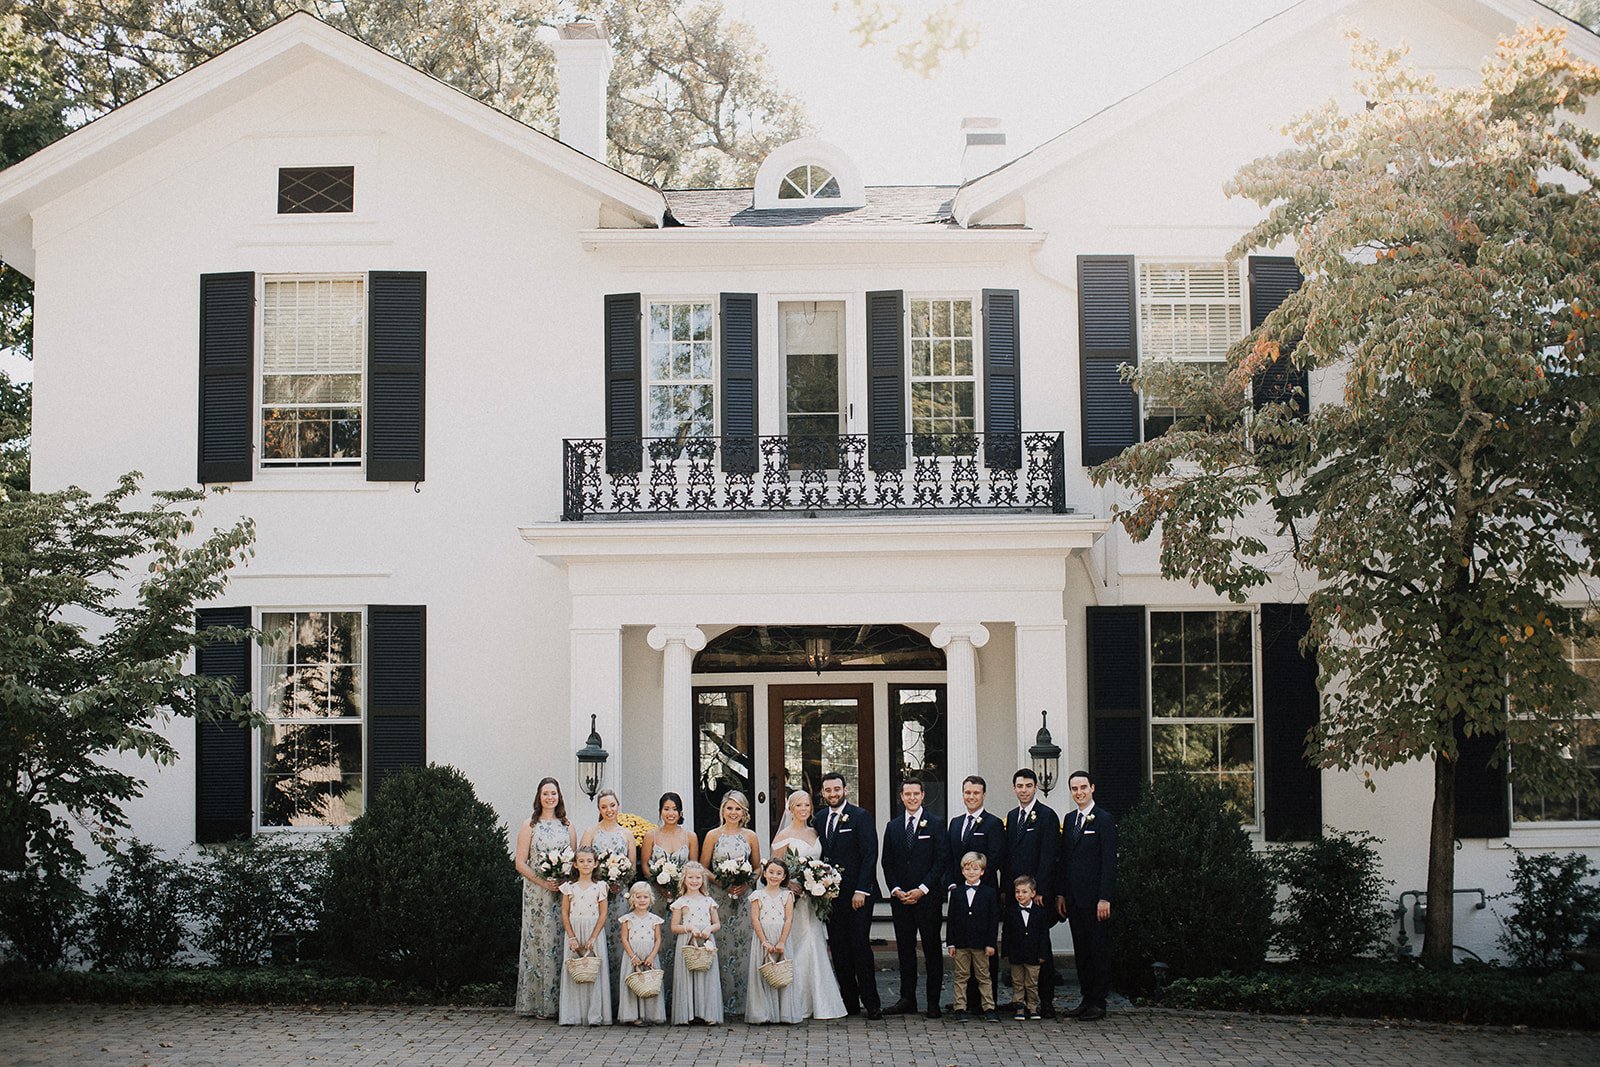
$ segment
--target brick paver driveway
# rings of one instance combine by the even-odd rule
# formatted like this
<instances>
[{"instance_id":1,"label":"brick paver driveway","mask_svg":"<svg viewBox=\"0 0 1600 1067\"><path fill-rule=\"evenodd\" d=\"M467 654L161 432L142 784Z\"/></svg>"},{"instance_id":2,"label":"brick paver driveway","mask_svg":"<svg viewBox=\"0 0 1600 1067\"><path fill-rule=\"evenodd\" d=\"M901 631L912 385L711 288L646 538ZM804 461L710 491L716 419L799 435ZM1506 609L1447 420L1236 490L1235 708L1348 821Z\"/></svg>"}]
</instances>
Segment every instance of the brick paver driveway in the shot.
<instances>
[{"instance_id":1,"label":"brick paver driveway","mask_svg":"<svg viewBox=\"0 0 1600 1067\"><path fill-rule=\"evenodd\" d=\"M983 1024L896 1018L872 1025L858 1019L793 1027L563 1028L492 1009L348 1009L152 1007L134 1008L76 1005L0 1009L0 1065L64 1064L243 1065L274 1067L338 1064L559 1064L566 1067L647 1063L653 1067L734 1065L1005 1064L1142 1065L1399 1065L1421 1067L1468 1064L1591 1067L1600 1062L1600 1035L1509 1029L1263 1018L1215 1013L1198 1014L1138 1009L1118 1012L1098 1025L1063 1022Z\"/></svg>"}]
</instances>

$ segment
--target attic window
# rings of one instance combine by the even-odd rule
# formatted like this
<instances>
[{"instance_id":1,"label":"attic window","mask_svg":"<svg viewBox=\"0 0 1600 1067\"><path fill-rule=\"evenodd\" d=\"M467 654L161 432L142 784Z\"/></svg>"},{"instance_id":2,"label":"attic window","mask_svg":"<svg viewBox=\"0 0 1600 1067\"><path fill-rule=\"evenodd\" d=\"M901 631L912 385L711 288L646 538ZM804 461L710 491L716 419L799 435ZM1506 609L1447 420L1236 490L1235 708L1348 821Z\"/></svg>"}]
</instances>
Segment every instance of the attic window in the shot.
<instances>
[{"instance_id":1,"label":"attic window","mask_svg":"<svg viewBox=\"0 0 1600 1067\"><path fill-rule=\"evenodd\" d=\"M808 199L838 199L841 195L838 181L826 168L811 163L794 168L788 173L780 184L778 195L779 200Z\"/></svg>"},{"instance_id":2,"label":"attic window","mask_svg":"<svg viewBox=\"0 0 1600 1067\"><path fill-rule=\"evenodd\" d=\"M353 185L354 167L293 168L279 168L278 214L353 213Z\"/></svg>"}]
</instances>

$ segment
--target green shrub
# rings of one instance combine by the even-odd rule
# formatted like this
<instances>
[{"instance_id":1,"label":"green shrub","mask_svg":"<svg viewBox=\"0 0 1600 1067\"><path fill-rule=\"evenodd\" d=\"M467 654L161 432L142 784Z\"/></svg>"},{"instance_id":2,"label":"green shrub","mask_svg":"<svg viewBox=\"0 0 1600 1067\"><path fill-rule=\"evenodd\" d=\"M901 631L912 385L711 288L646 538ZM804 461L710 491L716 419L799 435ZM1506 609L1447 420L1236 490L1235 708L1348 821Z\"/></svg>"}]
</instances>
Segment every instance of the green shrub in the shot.
<instances>
[{"instance_id":1,"label":"green shrub","mask_svg":"<svg viewBox=\"0 0 1600 1067\"><path fill-rule=\"evenodd\" d=\"M25 971L0 967L0 1003L275 1004L435 1004L508 1007L514 1003L515 979L495 984L468 985L444 995L434 990L400 982L357 976L332 974L315 967L272 967L234 968L178 968L149 971Z\"/></svg>"},{"instance_id":2,"label":"green shrub","mask_svg":"<svg viewBox=\"0 0 1600 1067\"><path fill-rule=\"evenodd\" d=\"M1273 944L1286 955L1303 963L1337 963L1378 954L1387 942L1392 919L1388 896L1391 883L1382 878L1376 847L1382 840L1364 832L1327 833L1304 845L1272 849L1267 855L1268 870L1287 891L1286 897L1278 902Z\"/></svg>"},{"instance_id":3,"label":"green shrub","mask_svg":"<svg viewBox=\"0 0 1600 1067\"><path fill-rule=\"evenodd\" d=\"M453 988L472 981L497 980L509 970L516 951L520 920L520 883L507 848L507 831L492 809L476 797L470 782L454 767L435 765L397 774L384 783L369 810L358 818L333 853L324 932L329 956L364 973Z\"/></svg>"},{"instance_id":4,"label":"green shrub","mask_svg":"<svg viewBox=\"0 0 1600 1067\"><path fill-rule=\"evenodd\" d=\"M197 946L223 966L259 965L269 958L274 937L286 934L309 934L318 926L326 890L328 845L324 837L308 842L284 835L264 834L233 843L208 846L194 866L194 909Z\"/></svg>"},{"instance_id":5,"label":"green shrub","mask_svg":"<svg viewBox=\"0 0 1600 1067\"><path fill-rule=\"evenodd\" d=\"M1263 859L1254 852L1229 793L1218 784L1191 774L1160 774L1121 824L1116 903L1112 910L1114 959L1119 985L1136 990L1150 986L1153 961L1166 963L1170 976L1198 976L1256 968L1264 958L1271 933L1274 889Z\"/></svg>"},{"instance_id":6,"label":"green shrub","mask_svg":"<svg viewBox=\"0 0 1600 1067\"><path fill-rule=\"evenodd\" d=\"M1517 967L1544 972L1567 964L1562 953L1572 948L1600 922L1600 887L1589 880L1600 872L1586 855L1574 852L1563 856L1527 853L1517 849L1511 872L1512 890L1495 898L1512 900L1515 908L1509 916L1501 916L1502 932L1497 940L1508 961Z\"/></svg>"},{"instance_id":7,"label":"green shrub","mask_svg":"<svg viewBox=\"0 0 1600 1067\"><path fill-rule=\"evenodd\" d=\"M173 965L183 955L194 886L193 874L183 862L167 858L151 845L133 838L122 850L104 842L108 852L106 881L95 892L90 906L83 948L85 955L100 969L150 970Z\"/></svg>"},{"instance_id":8,"label":"green shrub","mask_svg":"<svg viewBox=\"0 0 1600 1067\"><path fill-rule=\"evenodd\" d=\"M4 956L33 968L49 968L63 964L80 936L87 895L81 884L86 867L80 856L58 853L41 862L31 854L23 870L0 872L0 946L4 946Z\"/></svg>"}]
</instances>

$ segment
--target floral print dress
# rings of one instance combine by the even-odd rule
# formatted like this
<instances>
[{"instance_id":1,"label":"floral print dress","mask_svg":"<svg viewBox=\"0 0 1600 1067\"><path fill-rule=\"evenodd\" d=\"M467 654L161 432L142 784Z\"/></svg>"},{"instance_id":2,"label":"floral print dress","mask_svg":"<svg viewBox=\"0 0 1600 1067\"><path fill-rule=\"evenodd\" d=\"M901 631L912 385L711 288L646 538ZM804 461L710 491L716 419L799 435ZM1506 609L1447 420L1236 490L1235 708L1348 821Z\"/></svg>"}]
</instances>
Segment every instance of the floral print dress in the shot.
<instances>
[{"instance_id":1,"label":"floral print dress","mask_svg":"<svg viewBox=\"0 0 1600 1067\"><path fill-rule=\"evenodd\" d=\"M559 992L565 938L560 915L560 894L540 887L524 879L522 921L516 1002L516 1010L520 1015L556 1018L559 1007ZM536 867L536 856L545 850L569 848L571 844L569 827L558 820L542 820L535 823L530 842L529 866Z\"/></svg>"},{"instance_id":2,"label":"floral print dress","mask_svg":"<svg viewBox=\"0 0 1600 1067\"><path fill-rule=\"evenodd\" d=\"M592 845L597 851L621 854L636 861L635 839L632 832L624 828L609 830L597 827L592 837ZM609 983L613 1004L617 1003L620 990L620 962L622 955L620 940L620 927L613 921L606 926L605 938L608 954ZM613 915L629 910L626 899L629 888L638 875L636 869L625 883L611 886L610 908Z\"/></svg>"},{"instance_id":3,"label":"floral print dress","mask_svg":"<svg viewBox=\"0 0 1600 1067\"><path fill-rule=\"evenodd\" d=\"M711 897L717 905L721 927L717 940L726 1015L742 1015L744 1011L747 960L752 936L747 912L750 890L734 897L713 881L709 885ZM726 833L719 835L712 854L713 866L724 858L751 859L751 848L742 835Z\"/></svg>"},{"instance_id":4,"label":"floral print dress","mask_svg":"<svg viewBox=\"0 0 1600 1067\"><path fill-rule=\"evenodd\" d=\"M690 851L686 833L683 845L670 851L658 845L653 847L649 861L651 872L659 872L663 863L670 861L675 864L680 872L689 861ZM664 935L660 956L664 977L664 994L670 997L674 975L676 938ZM651 908L652 912L668 922L671 899L676 896L677 886L663 886L652 878L650 883L655 893L655 900Z\"/></svg>"}]
</instances>

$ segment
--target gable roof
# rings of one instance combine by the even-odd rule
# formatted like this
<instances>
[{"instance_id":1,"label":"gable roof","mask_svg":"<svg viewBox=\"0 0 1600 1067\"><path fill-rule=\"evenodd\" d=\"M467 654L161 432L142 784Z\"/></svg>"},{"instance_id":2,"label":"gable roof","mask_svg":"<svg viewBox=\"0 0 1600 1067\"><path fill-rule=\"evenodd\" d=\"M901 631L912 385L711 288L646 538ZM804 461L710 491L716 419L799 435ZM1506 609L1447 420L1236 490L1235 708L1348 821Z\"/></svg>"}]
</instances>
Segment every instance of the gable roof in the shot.
<instances>
[{"instance_id":1,"label":"gable roof","mask_svg":"<svg viewBox=\"0 0 1600 1067\"><path fill-rule=\"evenodd\" d=\"M192 124L205 110L218 110L318 59L335 63L524 156L572 185L587 189L611 207L647 226L661 226L667 205L661 192L350 36L303 11L290 16L76 130L0 173L0 257L28 276L33 272L32 212L53 199L148 149Z\"/></svg>"},{"instance_id":2,"label":"gable roof","mask_svg":"<svg viewBox=\"0 0 1600 1067\"><path fill-rule=\"evenodd\" d=\"M866 187L864 206L755 209L752 189L701 189L665 190L665 195L673 218L686 227L778 228L950 224L950 201L957 188L952 185Z\"/></svg>"},{"instance_id":3,"label":"gable roof","mask_svg":"<svg viewBox=\"0 0 1600 1067\"><path fill-rule=\"evenodd\" d=\"M983 213L1034 184L1147 117L1171 105L1185 95L1223 77L1252 58L1267 54L1289 39L1362 0L1300 0L1218 46L1109 105L1031 151L961 186L952 202L952 215L961 226L972 225ZM1497 14L1516 24L1560 20L1576 31L1569 36L1569 47L1587 61L1600 63L1600 36L1537 0L1433 0L1438 3Z\"/></svg>"}]
</instances>

